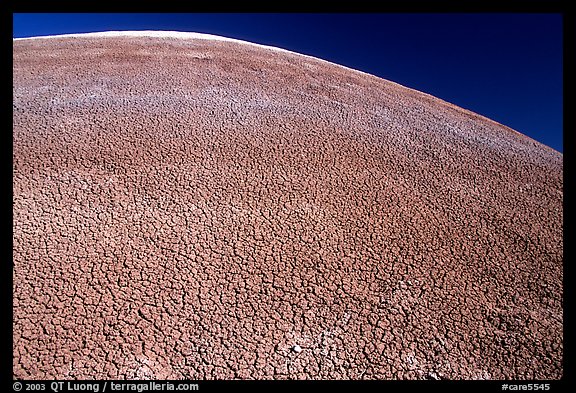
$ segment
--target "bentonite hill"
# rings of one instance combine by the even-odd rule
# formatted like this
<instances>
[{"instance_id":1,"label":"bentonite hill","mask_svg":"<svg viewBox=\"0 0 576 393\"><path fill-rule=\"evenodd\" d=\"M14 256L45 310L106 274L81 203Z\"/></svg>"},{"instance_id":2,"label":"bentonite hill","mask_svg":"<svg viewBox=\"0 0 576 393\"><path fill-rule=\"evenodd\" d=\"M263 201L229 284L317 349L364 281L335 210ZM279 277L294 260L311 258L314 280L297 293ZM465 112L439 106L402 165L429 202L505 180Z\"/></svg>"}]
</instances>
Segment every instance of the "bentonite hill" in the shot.
<instances>
[{"instance_id":1,"label":"bentonite hill","mask_svg":"<svg viewBox=\"0 0 576 393\"><path fill-rule=\"evenodd\" d=\"M13 377L29 379L245 379L557 379L563 375L563 155L485 117L383 79L309 57L270 48L195 34L111 34L13 40Z\"/></svg>"}]
</instances>

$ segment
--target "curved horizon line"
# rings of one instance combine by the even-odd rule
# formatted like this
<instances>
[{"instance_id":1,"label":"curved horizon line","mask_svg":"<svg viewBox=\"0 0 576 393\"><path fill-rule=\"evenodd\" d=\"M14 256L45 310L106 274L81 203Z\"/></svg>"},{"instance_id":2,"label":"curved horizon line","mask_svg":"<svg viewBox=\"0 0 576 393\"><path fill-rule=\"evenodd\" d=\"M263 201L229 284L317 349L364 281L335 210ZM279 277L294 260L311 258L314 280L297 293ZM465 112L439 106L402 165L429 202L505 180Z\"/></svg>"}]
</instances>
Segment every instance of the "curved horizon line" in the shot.
<instances>
[{"instance_id":1,"label":"curved horizon line","mask_svg":"<svg viewBox=\"0 0 576 393\"><path fill-rule=\"evenodd\" d=\"M141 37L208 40L250 45L264 49L301 56L363 74L386 82L434 99L454 108L479 116L521 135L558 152L557 150L538 141L531 137L495 120L469 109L464 108L460 106L428 93L415 89L376 75L317 57L301 53L278 47L217 35L206 33L192 32L169 30L112 30L83 33L70 33L41 36L12 38L15 41L38 39L73 38L94 37L98 38L125 37Z\"/></svg>"},{"instance_id":2,"label":"curved horizon line","mask_svg":"<svg viewBox=\"0 0 576 393\"><path fill-rule=\"evenodd\" d=\"M19 40L40 39L74 38L91 37L101 37L105 38L118 37L145 37L162 38L185 39L193 39L229 42L240 44L245 44L265 49L298 55L329 63L341 67L381 79L385 79L378 76L356 69L352 68L317 57L274 46L261 44L249 41L217 35L206 33L166 30L112 30L110 31L103 31L83 33L69 33L52 35L28 37L23 37L13 38L13 41Z\"/></svg>"}]
</instances>

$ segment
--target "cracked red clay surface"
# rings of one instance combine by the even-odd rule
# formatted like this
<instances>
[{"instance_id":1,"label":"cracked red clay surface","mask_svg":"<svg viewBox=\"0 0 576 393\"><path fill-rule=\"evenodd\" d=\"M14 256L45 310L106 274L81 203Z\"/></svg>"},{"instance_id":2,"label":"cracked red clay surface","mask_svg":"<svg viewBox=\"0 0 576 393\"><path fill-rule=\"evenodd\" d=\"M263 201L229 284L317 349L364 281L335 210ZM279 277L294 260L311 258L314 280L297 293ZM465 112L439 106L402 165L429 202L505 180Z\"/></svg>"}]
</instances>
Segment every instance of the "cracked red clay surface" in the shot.
<instances>
[{"instance_id":1,"label":"cracked red clay surface","mask_svg":"<svg viewBox=\"0 0 576 393\"><path fill-rule=\"evenodd\" d=\"M237 43L188 39L86 38L14 40L13 151L13 377L28 379L178 379L271 379L558 379L563 374L563 215L563 155L503 126L430 96L375 77L307 57Z\"/></svg>"}]
</instances>

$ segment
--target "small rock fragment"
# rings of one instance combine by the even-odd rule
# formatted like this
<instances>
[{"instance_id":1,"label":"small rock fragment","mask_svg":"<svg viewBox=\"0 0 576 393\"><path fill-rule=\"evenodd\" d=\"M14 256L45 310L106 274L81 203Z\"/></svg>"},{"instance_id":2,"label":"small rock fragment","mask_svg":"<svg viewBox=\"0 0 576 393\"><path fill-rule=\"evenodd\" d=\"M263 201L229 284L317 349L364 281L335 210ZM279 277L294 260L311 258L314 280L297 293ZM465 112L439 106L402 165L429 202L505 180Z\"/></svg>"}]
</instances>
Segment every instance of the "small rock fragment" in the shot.
<instances>
[{"instance_id":1,"label":"small rock fragment","mask_svg":"<svg viewBox=\"0 0 576 393\"><path fill-rule=\"evenodd\" d=\"M303 350L302 349L299 345L294 345L292 348L292 349L295 353L299 353Z\"/></svg>"},{"instance_id":2,"label":"small rock fragment","mask_svg":"<svg viewBox=\"0 0 576 393\"><path fill-rule=\"evenodd\" d=\"M428 373L429 379L438 380L440 380L440 378L437 373L433 372Z\"/></svg>"}]
</instances>

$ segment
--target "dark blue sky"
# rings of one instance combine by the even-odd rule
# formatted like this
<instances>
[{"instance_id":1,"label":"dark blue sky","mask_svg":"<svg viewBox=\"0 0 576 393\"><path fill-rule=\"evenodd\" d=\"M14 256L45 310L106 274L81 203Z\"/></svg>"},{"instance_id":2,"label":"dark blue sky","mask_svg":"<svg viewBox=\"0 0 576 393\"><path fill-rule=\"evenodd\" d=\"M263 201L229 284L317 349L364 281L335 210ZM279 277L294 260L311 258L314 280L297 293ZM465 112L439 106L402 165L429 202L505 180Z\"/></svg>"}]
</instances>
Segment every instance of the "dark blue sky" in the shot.
<instances>
[{"instance_id":1,"label":"dark blue sky","mask_svg":"<svg viewBox=\"0 0 576 393\"><path fill-rule=\"evenodd\" d=\"M478 14L14 14L13 38L54 34L116 30L171 30L210 33L279 47L317 57L373 74L430 94L488 117L513 128L563 153L563 23L561 14L510 13L502 14Z\"/></svg>"}]
</instances>

